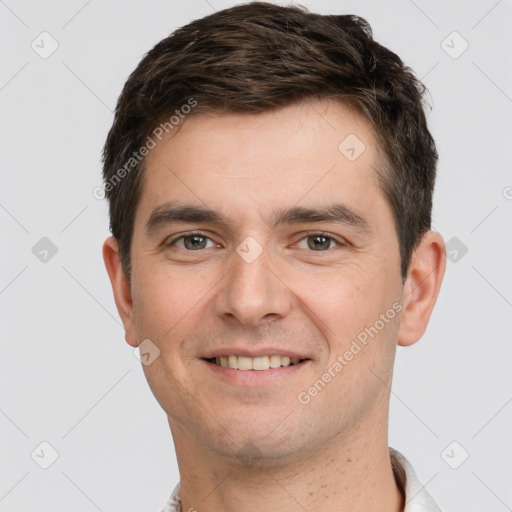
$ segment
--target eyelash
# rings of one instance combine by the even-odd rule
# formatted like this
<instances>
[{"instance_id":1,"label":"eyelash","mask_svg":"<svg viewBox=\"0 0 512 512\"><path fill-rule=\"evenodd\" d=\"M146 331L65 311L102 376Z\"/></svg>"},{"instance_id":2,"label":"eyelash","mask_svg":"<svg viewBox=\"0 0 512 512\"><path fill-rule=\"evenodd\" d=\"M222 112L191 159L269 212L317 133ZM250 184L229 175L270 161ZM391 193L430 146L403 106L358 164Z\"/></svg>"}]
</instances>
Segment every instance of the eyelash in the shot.
<instances>
[{"instance_id":1,"label":"eyelash","mask_svg":"<svg viewBox=\"0 0 512 512\"><path fill-rule=\"evenodd\" d=\"M334 242L341 247L349 245L345 241L334 236L329 233L325 232L310 232L300 239L299 242L308 238L313 237L324 237L329 239ZM193 231L195 232L190 232L180 235L172 240L165 245L169 246L173 246L179 241L189 237L200 236L209 239L210 241L214 241L207 235L199 231ZM330 247L327 251L309 251L312 252L326 252L331 249ZM182 249L188 252L196 252L192 250ZM201 249L197 250L200 251Z\"/></svg>"}]
</instances>

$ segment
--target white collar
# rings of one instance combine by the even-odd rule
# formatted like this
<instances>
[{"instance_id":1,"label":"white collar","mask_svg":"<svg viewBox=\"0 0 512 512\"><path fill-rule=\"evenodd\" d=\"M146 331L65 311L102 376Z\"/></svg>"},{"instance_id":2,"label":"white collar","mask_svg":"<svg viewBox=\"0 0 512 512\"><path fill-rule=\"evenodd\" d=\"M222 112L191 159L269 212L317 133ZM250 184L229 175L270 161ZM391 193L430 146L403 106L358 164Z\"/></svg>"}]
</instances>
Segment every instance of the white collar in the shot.
<instances>
[{"instance_id":1,"label":"white collar","mask_svg":"<svg viewBox=\"0 0 512 512\"><path fill-rule=\"evenodd\" d=\"M405 492L405 498L406 504L403 512L441 512L439 507L418 480L414 470L411 465L405 457L393 448L389 448L393 469L398 486ZM166 504L161 512L182 512L181 500L180 483L178 483Z\"/></svg>"},{"instance_id":2,"label":"white collar","mask_svg":"<svg viewBox=\"0 0 512 512\"><path fill-rule=\"evenodd\" d=\"M441 510L420 482L417 477L414 470L408 460L400 453L392 448L389 448L391 460L396 480L398 485L405 492L405 507L403 512L441 512Z\"/></svg>"}]
</instances>

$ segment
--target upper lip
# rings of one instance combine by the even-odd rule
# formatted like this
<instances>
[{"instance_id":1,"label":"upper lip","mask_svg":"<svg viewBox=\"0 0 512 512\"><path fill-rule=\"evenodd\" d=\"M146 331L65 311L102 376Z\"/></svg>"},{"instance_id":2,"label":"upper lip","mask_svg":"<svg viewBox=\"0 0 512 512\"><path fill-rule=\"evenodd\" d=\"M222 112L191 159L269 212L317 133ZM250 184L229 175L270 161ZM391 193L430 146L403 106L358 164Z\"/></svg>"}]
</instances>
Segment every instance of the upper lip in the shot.
<instances>
[{"instance_id":1,"label":"upper lip","mask_svg":"<svg viewBox=\"0 0 512 512\"><path fill-rule=\"evenodd\" d=\"M232 355L249 357L252 358L277 355L284 357L290 357L290 359L309 359L306 354L281 348L274 348L270 347L266 348L253 349L230 347L225 348L218 348L207 353L202 358L207 359L223 356L227 356Z\"/></svg>"}]
</instances>

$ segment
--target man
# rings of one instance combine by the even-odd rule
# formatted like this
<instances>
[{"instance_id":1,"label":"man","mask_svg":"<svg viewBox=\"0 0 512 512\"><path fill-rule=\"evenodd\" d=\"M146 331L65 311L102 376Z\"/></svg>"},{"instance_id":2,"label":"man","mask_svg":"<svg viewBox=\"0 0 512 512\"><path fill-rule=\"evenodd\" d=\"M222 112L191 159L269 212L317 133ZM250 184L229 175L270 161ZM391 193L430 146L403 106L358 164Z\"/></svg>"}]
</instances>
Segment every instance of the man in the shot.
<instances>
[{"instance_id":1,"label":"man","mask_svg":"<svg viewBox=\"0 0 512 512\"><path fill-rule=\"evenodd\" d=\"M373 40L368 23L355 16L321 16L299 8L256 2L227 9L193 22L161 41L145 56L124 87L104 150L104 176L113 236L104 241L103 254L128 344L141 349L144 372L154 395L167 414L181 476L165 511L242 511L405 512L440 510L417 480L407 459L387 445L388 405L396 345L413 345L423 335L436 300L446 265L442 236L430 229L432 201L437 155L421 106L424 89L396 55Z\"/></svg>"}]
</instances>

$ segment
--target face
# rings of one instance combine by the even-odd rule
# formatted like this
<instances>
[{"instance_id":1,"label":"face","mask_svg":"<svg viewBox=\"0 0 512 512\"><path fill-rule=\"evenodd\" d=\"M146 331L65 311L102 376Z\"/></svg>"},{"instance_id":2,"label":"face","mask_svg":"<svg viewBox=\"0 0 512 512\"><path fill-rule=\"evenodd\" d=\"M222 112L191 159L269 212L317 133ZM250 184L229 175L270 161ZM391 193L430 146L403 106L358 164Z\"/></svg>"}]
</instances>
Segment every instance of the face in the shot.
<instances>
[{"instance_id":1,"label":"face","mask_svg":"<svg viewBox=\"0 0 512 512\"><path fill-rule=\"evenodd\" d=\"M392 212L376 179L379 160L374 133L364 119L348 107L338 103L310 102L256 115L195 115L148 154L142 193L135 220L132 247L132 282L133 318L127 329L127 341L135 346L146 339L159 348L160 356L143 368L152 391L169 418L171 428L217 454L231 457L242 454L247 442L255 445L262 459L289 460L314 450L325 441L386 421L388 391L383 382L389 383L400 321L403 292L398 244ZM226 367L221 364L244 367L273 368L245 370ZM286 366L288 357L297 364Z\"/></svg>"}]
</instances>

